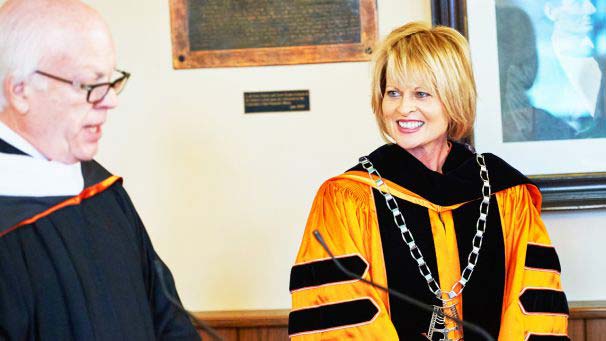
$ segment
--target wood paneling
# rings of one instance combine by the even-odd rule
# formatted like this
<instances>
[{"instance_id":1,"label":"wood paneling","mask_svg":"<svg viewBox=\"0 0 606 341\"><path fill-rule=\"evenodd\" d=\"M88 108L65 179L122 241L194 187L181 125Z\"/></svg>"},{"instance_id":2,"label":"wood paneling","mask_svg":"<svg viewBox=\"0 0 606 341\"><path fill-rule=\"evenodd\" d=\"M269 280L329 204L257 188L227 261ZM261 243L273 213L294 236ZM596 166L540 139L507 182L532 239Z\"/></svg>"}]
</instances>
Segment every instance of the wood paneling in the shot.
<instances>
[{"instance_id":1,"label":"wood paneling","mask_svg":"<svg viewBox=\"0 0 606 341\"><path fill-rule=\"evenodd\" d=\"M239 330L239 341L283 341L288 340L288 332L286 327L273 327L269 328L243 328Z\"/></svg>"},{"instance_id":2,"label":"wood paneling","mask_svg":"<svg viewBox=\"0 0 606 341\"><path fill-rule=\"evenodd\" d=\"M193 314L199 319L218 331L225 341L277 341L288 340L287 330L288 322L288 310L259 310L255 311L233 311L199 312ZM577 301L570 303L569 335L573 341L606 341L606 301ZM205 337L205 341L211 339Z\"/></svg>"},{"instance_id":3,"label":"wood paneling","mask_svg":"<svg viewBox=\"0 0 606 341\"><path fill-rule=\"evenodd\" d=\"M215 330L219 336L223 338L225 341L234 340L239 340L238 337L238 329L236 328L215 328ZM214 340L207 333L200 331L199 332L203 340Z\"/></svg>"},{"instance_id":4,"label":"wood paneling","mask_svg":"<svg viewBox=\"0 0 606 341\"><path fill-rule=\"evenodd\" d=\"M581 319L571 319L569 321L568 334L572 341L581 340L579 341L585 340L585 321Z\"/></svg>"},{"instance_id":5,"label":"wood paneling","mask_svg":"<svg viewBox=\"0 0 606 341\"><path fill-rule=\"evenodd\" d=\"M571 319L606 319L606 301L572 301L574 302L569 302L569 304L571 315Z\"/></svg>"},{"instance_id":6,"label":"wood paneling","mask_svg":"<svg viewBox=\"0 0 606 341\"><path fill-rule=\"evenodd\" d=\"M194 316L211 327L216 329L225 341L284 341L288 340L288 316L289 310L261 310L257 311L228 311L202 312L194 313ZM205 341L210 339L205 337L205 333L201 333Z\"/></svg>"},{"instance_id":7,"label":"wood paneling","mask_svg":"<svg viewBox=\"0 0 606 341\"><path fill-rule=\"evenodd\" d=\"M603 319L590 319L586 320L586 341L606 341L606 319L602 318Z\"/></svg>"},{"instance_id":8,"label":"wood paneling","mask_svg":"<svg viewBox=\"0 0 606 341\"><path fill-rule=\"evenodd\" d=\"M255 310L233 311L224 311L200 312L194 313L194 316L200 320L215 328L228 327L244 328L249 327L283 327L288 325L288 316L289 310L285 309L281 310Z\"/></svg>"}]
</instances>

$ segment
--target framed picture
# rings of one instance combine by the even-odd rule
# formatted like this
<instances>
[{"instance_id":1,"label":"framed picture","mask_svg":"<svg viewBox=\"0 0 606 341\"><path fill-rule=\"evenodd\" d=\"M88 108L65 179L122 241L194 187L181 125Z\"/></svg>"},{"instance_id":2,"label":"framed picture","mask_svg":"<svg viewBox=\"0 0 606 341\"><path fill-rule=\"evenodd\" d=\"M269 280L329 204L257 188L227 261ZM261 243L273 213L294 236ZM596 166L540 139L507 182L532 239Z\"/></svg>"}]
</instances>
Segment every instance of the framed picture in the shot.
<instances>
[{"instance_id":1,"label":"framed picture","mask_svg":"<svg viewBox=\"0 0 606 341\"><path fill-rule=\"evenodd\" d=\"M555 210L606 207L606 71L606 0L432 0L433 23L454 27L467 36L469 40L478 93L477 116L473 139L476 149L481 152L492 152L501 157L535 181L543 192L544 210Z\"/></svg>"},{"instance_id":2,"label":"framed picture","mask_svg":"<svg viewBox=\"0 0 606 341\"><path fill-rule=\"evenodd\" d=\"M173 55L174 69L315 63L319 63L369 60L378 34L377 11L376 0L338 0L324 1L290 0L243 1L239 0L170 0L171 24Z\"/></svg>"}]
</instances>

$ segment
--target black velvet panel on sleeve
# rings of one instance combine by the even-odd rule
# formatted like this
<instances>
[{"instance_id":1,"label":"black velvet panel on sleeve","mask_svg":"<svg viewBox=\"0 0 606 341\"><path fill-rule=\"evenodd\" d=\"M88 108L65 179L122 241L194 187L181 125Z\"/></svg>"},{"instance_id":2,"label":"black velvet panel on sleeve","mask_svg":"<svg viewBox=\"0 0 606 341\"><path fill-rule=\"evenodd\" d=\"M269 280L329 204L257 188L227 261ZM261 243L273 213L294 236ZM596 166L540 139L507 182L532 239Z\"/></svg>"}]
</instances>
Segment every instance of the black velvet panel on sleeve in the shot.
<instances>
[{"instance_id":1,"label":"black velvet panel on sleeve","mask_svg":"<svg viewBox=\"0 0 606 341\"><path fill-rule=\"evenodd\" d=\"M520 302L523 308L526 313L541 314L568 314L569 312L566 296L564 292L560 291L545 289L525 289L523 293L520 297Z\"/></svg>"},{"instance_id":2,"label":"black velvet panel on sleeve","mask_svg":"<svg viewBox=\"0 0 606 341\"><path fill-rule=\"evenodd\" d=\"M333 259L324 259L303 264L299 264L292 267L290 279L290 291L293 291L322 285L335 284L341 282L354 280L351 277L340 270ZM359 277L362 277L368 268L368 264L358 255L350 255L352 256L336 257L342 266Z\"/></svg>"},{"instance_id":3,"label":"black velvet panel on sleeve","mask_svg":"<svg viewBox=\"0 0 606 341\"><path fill-rule=\"evenodd\" d=\"M293 311L289 315L289 335L294 335L338 328L342 328L370 322L379 312L377 307L369 298L364 298L351 301L341 302Z\"/></svg>"},{"instance_id":4,"label":"black velvet panel on sleeve","mask_svg":"<svg viewBox=\"0 0 606 341\"><path fill-rule=\"evenodd\" d=\"M561 268L558 256L554 247L550 246L545 246L533 244L528 244L525 262L525 267L540 270L553 271L557 272L561 272Z\"/></svg>"}]
</instances>

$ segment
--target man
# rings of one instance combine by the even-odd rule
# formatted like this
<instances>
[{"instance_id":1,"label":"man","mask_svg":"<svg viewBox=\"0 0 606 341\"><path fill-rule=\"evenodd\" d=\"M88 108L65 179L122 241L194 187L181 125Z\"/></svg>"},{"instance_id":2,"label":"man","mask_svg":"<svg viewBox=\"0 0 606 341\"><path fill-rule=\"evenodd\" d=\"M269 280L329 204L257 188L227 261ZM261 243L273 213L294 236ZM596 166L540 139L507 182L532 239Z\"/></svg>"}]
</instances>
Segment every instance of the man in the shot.
<instances>
[{"instance_id":1,"label":"man","mask_svg":"<svg viewBox=\"0 0 606 341\"><path fill-rule=\"evenodd\" d=\"M601 71L603 67L596 58L594 43L591 38L591 34L594 27L592 16L597 10L590 0L546 0L543 9L543 16L551 22L553 29L550 36L540 40L538 45L539 59L538 70L536 80L528 92L529 99L534 107L540 108L563 120L578 132L580 137L601 137L595 125L604 116L604 78ZM594 130L596 135L586 134L589 129ZM555 139L562 138L554 135Z\"/></svg>"},{"instance_id":2,"label":"man","mask_svg":"<svg viewBox=\"0 0 606 341\"><path fill-rule=\"evenodd\" d=\"M500 83L503 142L518 142L574 138L577 133L575 129L563 120L542 109L533 106L527 93L528 89L533 86L538 71L538 54L536 48L535 30L527 13L518 7L507 5L497 5L496 12Z\"/></svg>"},{"instance_id":3,"label":"man","mask_svg":"<svg viewBox=\"0 0 606 341\"><path fill-rule=\"evenodd\" d=\"M114 45L107 26L97 12L77 0L9 0L0 7L0 79L2 83L0 98L0 340L105 340L200 339L188 318L171 302L177 295L173 280L168 270L155 253L144 227L118 177L111 175L92 159L96 152L108 110L116 107L118 94L129 77L128 73L115 70Z\"/></svg>"}]
</instances>

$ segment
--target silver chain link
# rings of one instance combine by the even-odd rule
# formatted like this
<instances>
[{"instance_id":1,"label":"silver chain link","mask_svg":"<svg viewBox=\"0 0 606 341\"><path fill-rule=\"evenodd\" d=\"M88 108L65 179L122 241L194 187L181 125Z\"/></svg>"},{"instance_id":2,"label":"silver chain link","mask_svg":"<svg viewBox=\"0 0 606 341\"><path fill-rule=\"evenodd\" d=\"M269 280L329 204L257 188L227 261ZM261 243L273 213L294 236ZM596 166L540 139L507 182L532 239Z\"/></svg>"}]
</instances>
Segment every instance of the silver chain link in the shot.
<instances>
[{"instance_id":1,"label":"silver chain link","mask_svg":"<svg viewBox=\"0 0 606 341\"><path fill-rule=\"evenodd\" d=\"M486 221L489 209L491 190L489 178L483 154L476 154L476 160L480 168L480 176L483 182L482 191L483 198L480 204L480 215L476 223L476 233L473 238L472 243L472 249L467 258L468 262L461 274L461 279L454 284L448 294L449 299L442 299L442 292L439 286L435 280L430 269L425 261L421 251L416 244L413 236L411 232L407 227L406 222L400 210L397 202L390 192L389 188L371 162L367 157L360 157L359 162L368 173L371 180L376 183L378 189L384 197L388 208L392 212L396 226L400 229L401 234L404 241L407 245L411 255L418 265L421 274L427 282L430 291L441 301L449 301L461 294L464 288L469 281L479 258L479 254L482 244L483 236L486 230ZM378 179L372 178L374 174Z\"/></svg>"}]
</instances>

